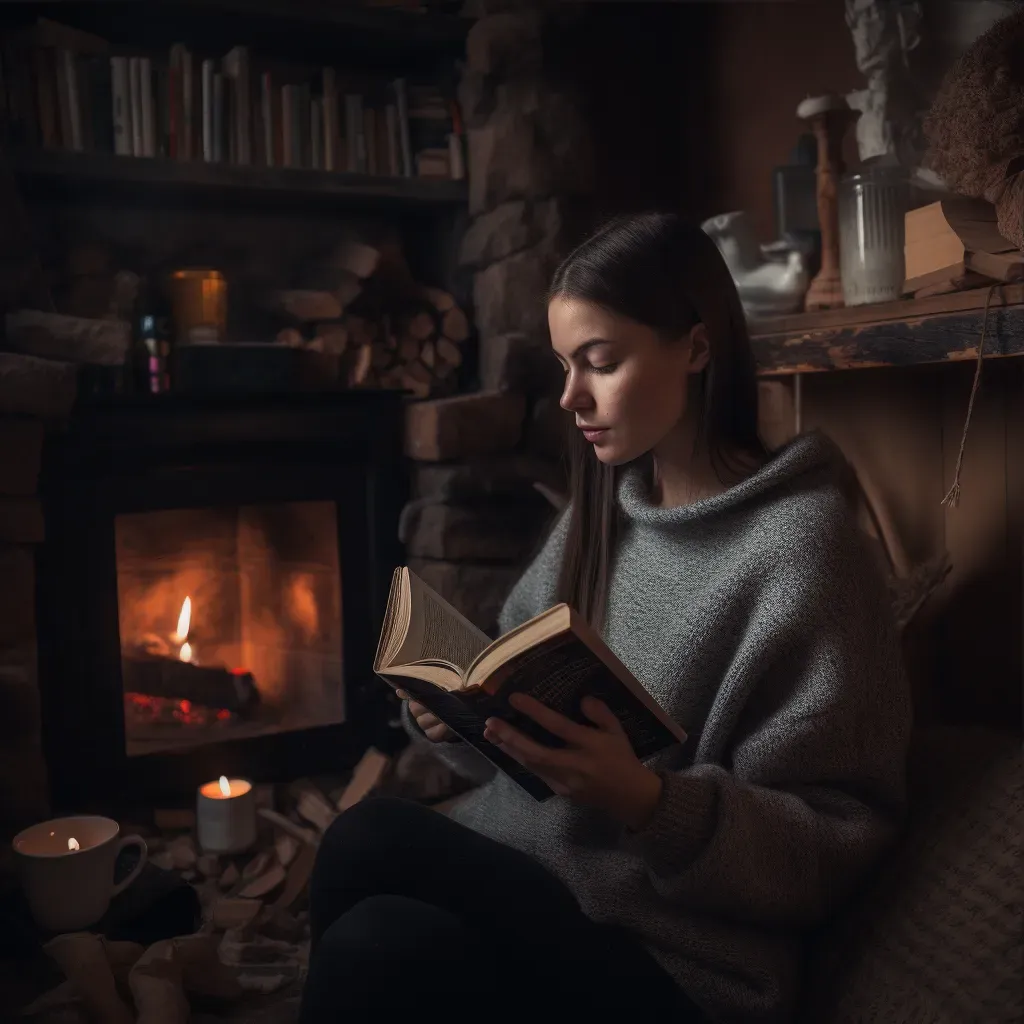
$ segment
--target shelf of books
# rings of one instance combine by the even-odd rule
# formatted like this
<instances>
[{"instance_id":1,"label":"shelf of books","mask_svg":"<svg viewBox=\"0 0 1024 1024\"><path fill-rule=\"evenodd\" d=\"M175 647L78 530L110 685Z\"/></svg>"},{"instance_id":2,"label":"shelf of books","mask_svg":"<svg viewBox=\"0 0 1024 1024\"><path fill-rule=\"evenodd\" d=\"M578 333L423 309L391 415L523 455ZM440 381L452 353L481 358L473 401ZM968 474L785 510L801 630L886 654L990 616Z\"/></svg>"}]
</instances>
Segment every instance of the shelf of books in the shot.
<instances>
[{"instance_id":1,"label":"shelf of books","mask_svg":"<svg viewBox=\"0 0 1024 1024\"><path fill-rule=\"evenodd\" d=\"M752 325L752 342L759 374L768 376L880 367L899 367L976 360L980 351L985 358L1024 357L1024 283L1010 283L915 299L782 317Z\"/></svg>"},{"instance_id":2,"label":"shelf of books","mask_svg":"<svg viewBox=\"0 0 1024 1024\"><path fill-rule=\"evenodd\" d=\"M236 46L217 57L179 43L160 51L128 52L91 33L42 20L3 39L2 109L14 172L28 186L51 186L64 195L107 190L184 189L194 194L273 195L298 198L385 200L416 204L463 203L466 195L464 138L457 104L446 82L337 67L281 62Z\"/></svg>"}]
</instances>

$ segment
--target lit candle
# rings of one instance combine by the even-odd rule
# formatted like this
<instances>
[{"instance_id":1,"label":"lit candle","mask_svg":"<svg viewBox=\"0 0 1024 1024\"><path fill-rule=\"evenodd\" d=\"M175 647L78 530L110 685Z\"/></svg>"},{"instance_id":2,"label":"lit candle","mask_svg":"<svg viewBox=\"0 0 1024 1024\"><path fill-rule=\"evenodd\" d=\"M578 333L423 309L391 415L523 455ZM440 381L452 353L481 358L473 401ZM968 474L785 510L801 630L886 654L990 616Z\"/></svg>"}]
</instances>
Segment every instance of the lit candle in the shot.
<instances>
[{"instance_id":1,"label":"lit candle","mask_svg":"<svg viewBox=\"0 0 1024 1024\"><path fill-rule=\"evenodd\" d=\"M252 784L249 780L222 776L217 780L206 783L199 787L197 797L197 830L199 842L204 851L214 853L235 853L244 851L252 845L256 836L256 815L255 796Z\"/></svg>"}]
</instances>

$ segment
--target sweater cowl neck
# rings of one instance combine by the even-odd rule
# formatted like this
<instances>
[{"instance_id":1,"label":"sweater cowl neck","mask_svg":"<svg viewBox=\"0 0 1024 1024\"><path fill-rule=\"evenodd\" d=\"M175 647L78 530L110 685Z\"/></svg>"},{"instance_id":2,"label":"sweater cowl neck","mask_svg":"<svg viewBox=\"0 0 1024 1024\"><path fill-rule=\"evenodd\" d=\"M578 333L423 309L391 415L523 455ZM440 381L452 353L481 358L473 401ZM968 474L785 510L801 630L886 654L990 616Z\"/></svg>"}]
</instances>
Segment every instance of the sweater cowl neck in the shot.
<instances>
[{"instance_id":1,"label":"sweater cowl neck","mask_svg":"<svg viewBox=\"0 0 1024 1024\"><path fill-rule=\"evenodd\" d=\"M815 431L797 437L780 449L760 468L748 477L722 493L700 499L688 505L664 508L651 501L650 461L644 457L625 467L620 477L617 494L620 511L626 519L635 523L656 526L668 526L702 520L730 511L752 500L761 499L772 492L790 491L809 485L811 476L817 484L825 477L839 485L848 464L837 446L822 433Z\"/></svg>"}]
</instances>

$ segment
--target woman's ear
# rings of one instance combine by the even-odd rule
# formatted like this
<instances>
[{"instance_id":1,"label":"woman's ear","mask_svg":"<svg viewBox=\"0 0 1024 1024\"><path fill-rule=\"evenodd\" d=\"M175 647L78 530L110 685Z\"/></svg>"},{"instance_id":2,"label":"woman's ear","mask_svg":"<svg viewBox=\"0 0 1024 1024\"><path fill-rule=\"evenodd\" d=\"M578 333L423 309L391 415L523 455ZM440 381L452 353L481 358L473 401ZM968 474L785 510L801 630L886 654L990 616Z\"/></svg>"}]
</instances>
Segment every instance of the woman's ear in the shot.
<instances>
[{"instance_id":1,"label":"woman's ear","mask_svg":"<svg viewBox=\"0 0 1024 1024\"><path fill-rule=\"evenodd\" d=\"M702 322L698 322L689 332L689 346L688 373L695 374L704 370L710 361L710 342L706 327Z\"/></svg>"}]
</instances>

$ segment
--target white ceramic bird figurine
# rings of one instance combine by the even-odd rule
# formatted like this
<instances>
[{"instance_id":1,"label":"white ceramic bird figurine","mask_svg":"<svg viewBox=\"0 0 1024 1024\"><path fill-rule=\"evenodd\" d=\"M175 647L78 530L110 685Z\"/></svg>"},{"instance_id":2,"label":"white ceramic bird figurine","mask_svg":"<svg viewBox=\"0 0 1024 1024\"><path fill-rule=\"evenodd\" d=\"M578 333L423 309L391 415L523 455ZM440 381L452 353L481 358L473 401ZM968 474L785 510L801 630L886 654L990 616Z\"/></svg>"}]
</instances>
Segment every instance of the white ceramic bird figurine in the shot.
<instances>
[{"instance_id":1,"label":"white ceramic bird figurine","mask_svg":"<svg viewBox=\"0 0 1024 1024\"><path fill-rule=\"evenodd\" d=\"M707 219L701 227L714 241L722 254L736 285L745 312L749 321L798 311L808 287L809 278L804 256L800 251L790 251L785 262L766 261L762 257L750 226L749 218L745 211L732 211Z\"/></svg>"}]
</instances>

